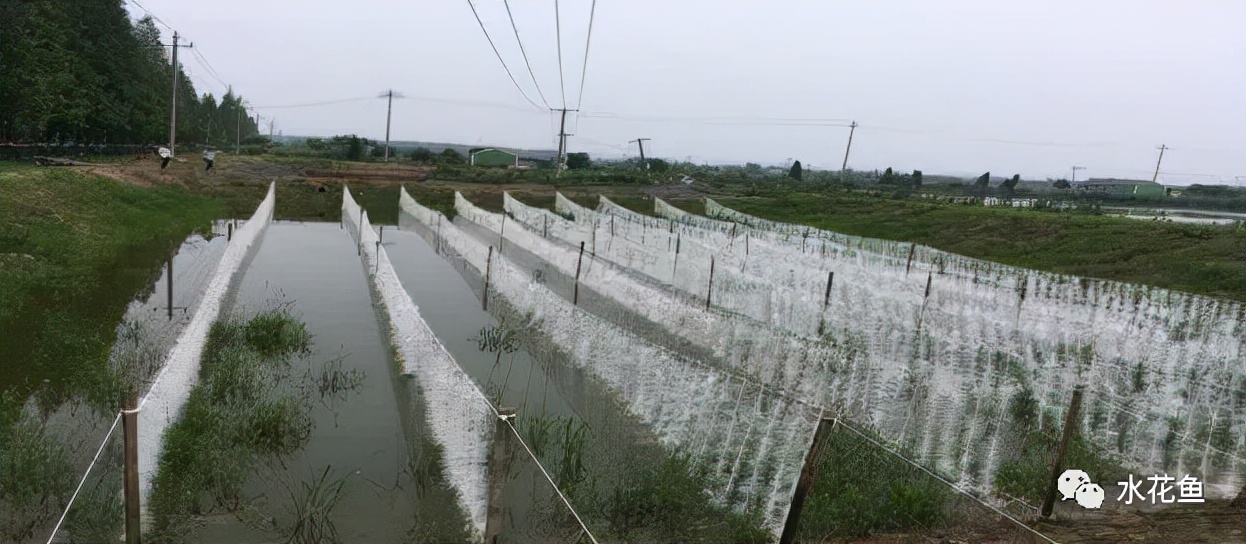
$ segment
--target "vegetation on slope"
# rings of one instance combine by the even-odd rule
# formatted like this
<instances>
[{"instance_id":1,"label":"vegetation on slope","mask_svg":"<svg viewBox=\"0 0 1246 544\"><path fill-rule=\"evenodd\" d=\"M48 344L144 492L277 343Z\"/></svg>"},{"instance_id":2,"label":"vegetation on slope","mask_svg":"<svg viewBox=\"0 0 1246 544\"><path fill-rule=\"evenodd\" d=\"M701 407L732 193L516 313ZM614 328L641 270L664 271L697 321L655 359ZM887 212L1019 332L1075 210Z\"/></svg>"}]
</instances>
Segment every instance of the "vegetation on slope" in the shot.
<instances>
[{"instance_id":1,"label":"vegetation on slope","mask_svg":"<svg viewBox=\"0 0 1246 544\"><path fill-rule=\"evenodd\" d=\"M31 392L42 387L44 406L54 405L71 393L88 393L99 406L115 406L121 399L107 391L97 391L97 385L114 381L108 377L108 358L117 327L130 301L145 289L150 289L168 257L192 231L207 232L209 221L219 213L219 203L171 186L145 190L104 178L62 169L11 168L0 174L0 322L0 337L7 339L0 348L0 389L6 401L0 424L9 420Z\"/></svg>"}]
</instances>

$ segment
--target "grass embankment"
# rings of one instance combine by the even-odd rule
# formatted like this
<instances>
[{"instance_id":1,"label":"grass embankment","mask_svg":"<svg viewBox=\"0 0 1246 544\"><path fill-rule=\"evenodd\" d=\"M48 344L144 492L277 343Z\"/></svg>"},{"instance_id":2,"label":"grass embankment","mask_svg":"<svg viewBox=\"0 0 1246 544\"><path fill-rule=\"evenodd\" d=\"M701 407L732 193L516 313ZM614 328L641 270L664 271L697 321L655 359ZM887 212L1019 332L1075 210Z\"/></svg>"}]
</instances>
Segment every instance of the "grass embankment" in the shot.
<instances>
[{"instance_id":1,"label":"grass embankment","mask_svg":"<svg viewBox=\"0 0 1246 544\"><path fill-rule=\"evenodd\" d=\"M1149 285L1246 302L1246 231L1239 227L1161 223L1076 213L947 204L910 199L894 200L862 194L799 194L770 197L720 199L721 204L767 219L802 224L853 235L915 242L966 256L1040 270Z\"/></svg>"},{"instance_id":2,"label":"grass embankment","mask_svg":"<svg viewBox=\"0 0 1246 544\"><path fill-rule=\"evenodd\" d=\"M38 389L44 406L51 406L72 394L84 394L99 407L119 404L119 391L103 390L101 384L119 385L109 371L108 358L117 327L130 300L152 286L164 262L192 231L208 232L209 222L223 210L215 201L172 186L145 189L68 169L31 167L5 163L0 174L0 335L4 340L0 353L0 391L5 399L0 425L13 418L15 407Z\"/></svg>"},{"instance_id":3,"label":"grass embankment","mask_svg":"<svg viewBox=\"0 0 1246 544\"><path fill-rule=\"evenodd\" d=\"M192 390L181 419L166 429L163 439L165 447L153 482L149 505L155 529L149 540L181 540L188 536L192 517L219 508L232 512L243 506L242 487L252 471L262 460L291 454L302 448L313 429L309 399L282 385L291 381L293 359L310 351L310 336L304 324L280 309L264 311L247 320L229 318L213 324L202 355L199 385Z\"/></svg>"},{"instance_id":4,"label":"grass embankment","mask_svg":"<svg viewBox=\"0 0 1246 544\"><path fill-rule=\"evenodd\" d=\"M85 398L92 407L110 414L118 407L127 377L113 370L108 360L116 331L130 301L150 290L166 259L195 230L207 231L208 223L222 209L215 201L175 188L145 189L65 168L44 168L5 162L0 168L0 430L0 541L26 541L45 529L60 514L77 474L65 445L54 439L41 415L20 410L33 393L42 409L50 409L69 397ZM112 518L109 509L120 504L115 497L99 492L99 482L87 487L67 521L66 529L76 535L109 533L97 522ZM105 473L95 478L101 483L119 475Z\"/></svg>"}]
</instances>

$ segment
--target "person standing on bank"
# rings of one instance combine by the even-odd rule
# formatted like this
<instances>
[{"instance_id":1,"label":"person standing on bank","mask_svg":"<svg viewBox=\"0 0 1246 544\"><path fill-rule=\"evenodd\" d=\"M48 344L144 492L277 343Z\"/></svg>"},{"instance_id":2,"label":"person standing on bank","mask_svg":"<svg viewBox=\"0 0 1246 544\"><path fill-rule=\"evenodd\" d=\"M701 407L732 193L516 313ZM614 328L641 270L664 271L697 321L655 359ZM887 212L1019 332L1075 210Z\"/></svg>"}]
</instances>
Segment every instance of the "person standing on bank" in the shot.
<instances>
[{"instance_id":1,"label":"person standing on bank","mask_svg":"<svg viewBox=\"0 0 1246 544\"><path fill-rule=\"evenodd\" d=\"M216 152L210 148L205 148L203 155L203 159L205 163L205 171L211 171L214 167L214 160Z\"/></svg>"},{"instance_id":2,"label":"person standing on bank","mask_svg":"<svg viewBox=\"0 0 1246 544\"><path fill-rule=\"evenodd\" d=\"M165 169L170 161L172 156L172 152L167 147L161 146L157 149L157 153L161 158L161 170Z\"/></svg>"}]
</instances>

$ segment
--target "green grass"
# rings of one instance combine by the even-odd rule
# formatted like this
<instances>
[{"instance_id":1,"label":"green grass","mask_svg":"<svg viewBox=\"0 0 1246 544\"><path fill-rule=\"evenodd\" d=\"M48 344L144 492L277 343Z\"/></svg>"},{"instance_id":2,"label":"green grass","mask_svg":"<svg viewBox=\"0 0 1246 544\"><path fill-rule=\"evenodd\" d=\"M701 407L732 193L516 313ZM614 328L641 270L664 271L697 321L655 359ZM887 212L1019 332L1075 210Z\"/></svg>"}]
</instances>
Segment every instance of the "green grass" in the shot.
<instances>
[{"instance_id":1,"label":"green grass","mask_svg":"<svg viewBox=\"0 0 1246 544\"><path fill-rule=\"evenodd\" d=\"M965 499L950 488L897 457L869 443L847 429L840 428L830 431L816 458L816 473L798 525L797 539L801 541L822 541L839 538L861 537L876 533L940 527L957 521L956 514Z\"/></svg>"},{"instance_id":2,"label":"green grass","mask_svg":"<svg viewBox=\"0 0 1246 544\"><path fill-rule=\"evenodd\" d=\"M0 351L0 390L7 399L0 424L13 418L15 407L38 389L44 406L54 405L72 393L88 393L88 397L106 395L97 385L110 382L107 357L115 338L115 330L131 300L151 286L160 273L162 264L192 231L207 231L210 220L220 215L223 207L210 199L174 187L140 188L66 169L33 167L4 163L0 179L0 334L5 340ZM95 405L109 406L120 401L113 398L93 398Z\"/></svg>"},{"instance_id":3,"label":"green grass","mask_svg":"<svg viewBox=\"0 0 1246 544\"><path fill-rule=\"evenodd\" d=\"M767 219L807 225L854 235L920 243L957 254L1046 271L1149 285L1246 302L1246 231L1240 227L1161 223L1077 213L945 204L910 199L896 200L857 193L817 194L801 193L755 198L738 197L717 199L724 205Z\"/></svg>"},{"instance_id":4,"label":"green grass","mask_svg":"<svg viewBox=\"0 0 1246 544\"><path fill-rule=\"evenodd\" d=\"M313 426L308 399L283 391L281 385L291 380L290 362L293 357L309 353L310 337L304 324L282 309L264 311L246 320L232 318L219 321L212 326L202 357L199 384L191 392L181 419L168 428L163 437L165 445L153 484L149 504L155 526L152 538L179 540L187 535L192 517L220 508L231 512L242 505L242 487L256 464L266 458L286 456L300 450L309 438Z\"/></svg>"}]
</instances>

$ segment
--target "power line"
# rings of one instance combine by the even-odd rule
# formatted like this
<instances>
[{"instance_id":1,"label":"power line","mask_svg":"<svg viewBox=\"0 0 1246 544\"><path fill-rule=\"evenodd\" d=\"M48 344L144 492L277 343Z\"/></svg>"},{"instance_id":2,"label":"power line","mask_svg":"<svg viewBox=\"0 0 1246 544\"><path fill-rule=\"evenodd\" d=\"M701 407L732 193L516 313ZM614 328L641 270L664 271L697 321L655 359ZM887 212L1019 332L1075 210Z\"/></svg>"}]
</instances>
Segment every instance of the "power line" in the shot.
<instances>
[{"instance_id":1,"label":"power line","mask_svg":"<svg viewBox=\"0 0 1246 544\"><path fill-rule=\"evenodd\" d=\"M531 109L503 103L454 99L433 97L404 95L404 98L419 102L423 102L486 108L503 109L528 114L538 113ZM251 106L256 109L278 109L312 107L322 106L353 102L371 101L374 97L362 97L360 98L352 98L322 101L309 103L267 106Z\"/></svg>"},{"instance_id":2,"label":"power line","mask_svg":"<svg viewBox=\"0 0 1246 544\"><path fill-rule=\"evenodd\" d=\"M224 87L228 87L229 86L210 66L198 51L197 49L191 49L195 57L197 63L204 69L207 74Z\"/></svg>"},{"instance_id":3,"label":"power line","mask_svg":"<svg viewBox=\"0 0 1246 544\"><path fill-rule=\"evenodd\" d=\"M491 47L515 87L534 108L540 108L523 90L518 84L512 73L502 57L488 33L474 5L471 0L466 0Z\"/></svg>"},{"instance_id":4,"label":"power line","mask_svg":"<svg viewBox=\"0 0 1246 544\"><path fill-rule=\"evenodd\" d=\"M149 10L143 6L136 0L125 0L134 5L143 11L156 22L162 25L168 29L172 31L174 28L162 20Z\"/></svg>"},{"instance_id":5,"label":"power line","mask_svg":"<svg viewBox=\"0 0 1246 544\"><path fill-rule=\"evenodd\" d=\"M215 68L211 64L201 52L199 49L194 49L193 51L197 58L215 79L223 85L228 86Z\"/></svg>"},{"instance_id":6,"label":"power line","mask_svg":"<svg viewBox=\"0 0 1246 544\"><path fill-rule=\"evenodd\" d=\"M288 105L266 106L250 106L254 109L277 109L294 108L311 107L335 104L351 102L358 102L368 100L372 100L376 97L363 97L361 98L355 98L334 100L310 103Z\"/></svg>"},{"instance_id":7,"label":"power line","mask_svg":"<svg viewBox=\"0 0 1246 544\"><path fill-rule=\"evenodd\" d=\"M504 4L506 8L507 13L522 55L529 74L540 97L546 108L550 107L536 79L520 37L509 4L509 0L504 0Z\"/></svg>"},{"instance_id":8,"label":"power line","mask_svg":"<svg viewBox=\"0 0 1246 544\"><path fill-rule=\"evenodd\" d=\"M589 48L591 41L591 34L595 13L596 0L593 0L590 11L590 16L587 36L582 70L580 91L577 100L577 110L582 106L582 96L584 90L588 56L589 52Z\"/></svg>"},{"instance_id":9,"label":"power line","mask_svg":"<svg viewBox=\"0 0 1246 544\"><path fill-rule=\"evenodd\" d=\"M561 34L560 13L558 0L555 0L556 28L556 35L560 83L560 87L562 94L562 108L566 110L566 104L565 85L563 73L562 51L561 44Z\"/></svg>"},{"instance_id":10,"label":"power line","mask_svg":"<svg viewBox=\"0 0 1246 544\"><path fill-rule=\"evenodd\" d=\"M659 123L680 123L722 125L775 126L845 127L849 127L849 120L843 119L827 119L811 118L807 119L787 118L708 116L678 116L662 117L619 115L608 113L582 113L580 117L594 119L607 119Z\"/></svg>"}]
</instances>

